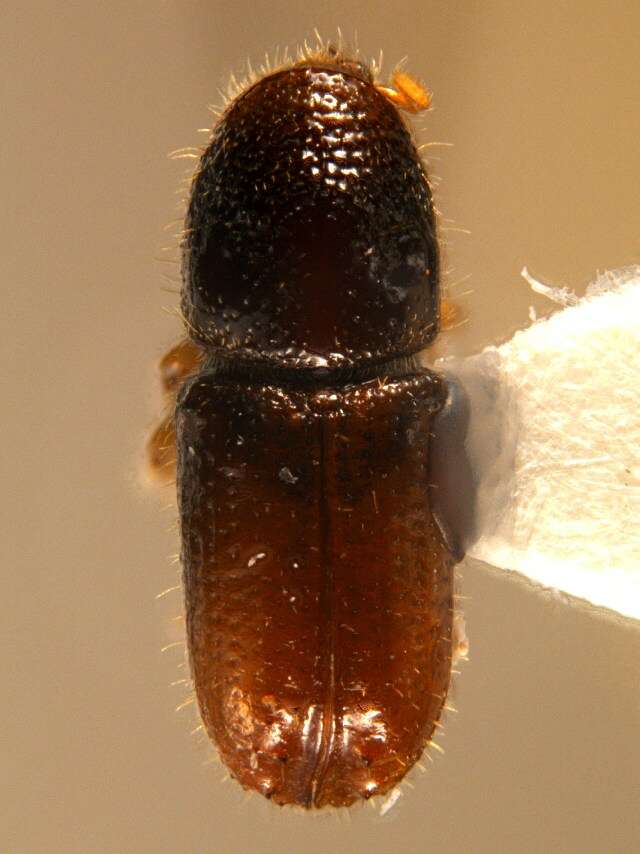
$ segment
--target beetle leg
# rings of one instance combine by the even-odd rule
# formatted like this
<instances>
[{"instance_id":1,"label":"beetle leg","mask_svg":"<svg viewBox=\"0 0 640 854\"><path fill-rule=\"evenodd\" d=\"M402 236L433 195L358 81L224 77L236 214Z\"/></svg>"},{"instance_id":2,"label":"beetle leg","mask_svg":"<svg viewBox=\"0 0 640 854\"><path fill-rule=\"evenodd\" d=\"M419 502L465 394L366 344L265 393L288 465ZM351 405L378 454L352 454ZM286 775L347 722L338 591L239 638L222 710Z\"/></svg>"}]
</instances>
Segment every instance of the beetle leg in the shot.
<instances>
[{"instance_id":1,"label":"beetle leg","mask_svg":"<svg viewBox=\"0 0 640 854\"><path fill-rule=\"evenodd\" d=\"M466 323L466 319L460 305L456 302L448 298L442 298L440 304L440 331L448 331Z\"/></svg>"},{"instance_id":2,"label":"beetle leg","mask_svg":"<svg viewBox=\"0 0 640 854\"><path fill-rule=\"evenodd\" d=\"M161 485L174 482L176 470L176 443L174 417L176 399L185 381L198 371L203 360L203 351L189 339L183 339L168 350L159 363L160 380L165 400L166 413L152 432L146 444L146 455L147 469L153 481Z\"/></svg>"}]
</instances>

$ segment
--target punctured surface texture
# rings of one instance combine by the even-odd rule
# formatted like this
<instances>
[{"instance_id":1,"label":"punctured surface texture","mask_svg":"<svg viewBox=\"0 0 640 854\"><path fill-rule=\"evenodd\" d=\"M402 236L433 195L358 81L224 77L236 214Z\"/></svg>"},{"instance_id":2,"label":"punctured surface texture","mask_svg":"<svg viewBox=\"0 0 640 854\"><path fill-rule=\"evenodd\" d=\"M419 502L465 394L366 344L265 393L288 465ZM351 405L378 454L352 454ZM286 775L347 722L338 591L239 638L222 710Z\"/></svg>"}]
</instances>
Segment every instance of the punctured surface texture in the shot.
<instances>
[{"instance_id":1,"label":"punctured surface texture","mask_svg":"<svg viewBox=\"0 0 640 854\"><path fill-rule=\"evenodd\" d=\"M450 678L453 562L430 512L428 466L430 419L444 400L443 382L426 371L397 380L375 380L343 389L303 393L267 385L238 386L206 373L191 381L178 408L179 483L188 641L197 696L204 724L234 777L281 804L342 806L390 790L420 756L439 716Z\"/></svg>"},{"instance_id":2,"label":"punctured surface texture","mask_svg":"<svg viewBox=\"0 0 640 854\"><path fill-rule=\"evenodd\" d=\"M337 65L292 67L261 80L235 100L218 125L195 176L185 229L183 311L193 335L210 349L231 351L240 359L313 369L379 362L420 350L437 334L439 261L431 193L411 136L396 108L367 80Z\"/></svg>"}]
</instances>

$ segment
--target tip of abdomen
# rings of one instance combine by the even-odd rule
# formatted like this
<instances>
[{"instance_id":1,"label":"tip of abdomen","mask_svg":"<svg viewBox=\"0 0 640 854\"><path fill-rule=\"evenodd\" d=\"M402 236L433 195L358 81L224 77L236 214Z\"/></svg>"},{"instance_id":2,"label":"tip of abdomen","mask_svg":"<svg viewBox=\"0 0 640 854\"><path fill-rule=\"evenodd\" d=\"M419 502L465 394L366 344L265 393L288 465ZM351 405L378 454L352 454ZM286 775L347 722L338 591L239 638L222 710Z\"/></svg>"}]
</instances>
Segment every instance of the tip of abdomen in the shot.
<instances>
[{"instance_id":1,"label":"tip of abdomen","mask_svg":"<svg viewBox=\"0 0 640 854\"><path fill-rule=\"evenodd\" d=\"M246 714L252 704L245 703L240 732L237 717L232 716L225 721L207 722L207 728L231 773L244 787L258 792L278 805L290 805L310 809L343 807L387 793L397 785L419 758L432 735L443 700L434 697L435 703L427 722L406 719L406 710L399 716L363 705L345 710L335 718L328 719L320 705L311 705L302 710L268 700L268 715L260 714L260 704L256 704L253 715Z\"/></svg>"}]
</instances>

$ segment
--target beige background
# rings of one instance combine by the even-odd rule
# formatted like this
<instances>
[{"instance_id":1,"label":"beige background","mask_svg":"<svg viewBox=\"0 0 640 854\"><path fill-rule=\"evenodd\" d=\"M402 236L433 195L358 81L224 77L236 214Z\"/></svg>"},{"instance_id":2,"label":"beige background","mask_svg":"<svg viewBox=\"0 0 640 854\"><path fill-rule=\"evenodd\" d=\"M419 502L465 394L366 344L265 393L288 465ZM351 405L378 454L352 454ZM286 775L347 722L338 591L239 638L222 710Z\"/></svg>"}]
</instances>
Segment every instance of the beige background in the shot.
<instances>
[{"instance_id":1,"label":"beige background","mask_svg":"<svg viewBox=\"0 0 640 854\"><path fill-rule=\"evenodd\" d=\"M443 755L413 782L385 821L368 808L341 815L308 816L281 811L240 793L207 758L207 748L189 735L191 712L173 713L181 698L178 648L159 650L175 637L179 598L154 601L154 595L175 582L173 514L145 495L136 478L141 442L154 413L153 364L178 331L177 320L162 310L176 304L162 277L161 248L172 241L162 228L177 215L174 194L184 165L169 162L166 152L201 139L193 131L210 121L205 106L248 55L258 63L265 50L341 26L370 55L384 48L387 69L404 55L435 92L435 110L420 122L422 140L450 141L455 147L432 149L440 209L466 233L450 232L447 259L456 288L470 321L447 342L468 353L525 325L528 305L547 310L518 277L523 263L541 278L581 289L597 270L640 260L638 3L537 0L514 2L319 3L239 2L34 2L4 7L0 49L3 82L1 279L4 292L0 339L3 349L2 658L0 851L5 852L133 852L359 854L434 852L619 852L639 849L639 630L570 606L477 564L462 568L472 653L452 692L459 714L448 717Z\"/></svg>"}]
</instances>

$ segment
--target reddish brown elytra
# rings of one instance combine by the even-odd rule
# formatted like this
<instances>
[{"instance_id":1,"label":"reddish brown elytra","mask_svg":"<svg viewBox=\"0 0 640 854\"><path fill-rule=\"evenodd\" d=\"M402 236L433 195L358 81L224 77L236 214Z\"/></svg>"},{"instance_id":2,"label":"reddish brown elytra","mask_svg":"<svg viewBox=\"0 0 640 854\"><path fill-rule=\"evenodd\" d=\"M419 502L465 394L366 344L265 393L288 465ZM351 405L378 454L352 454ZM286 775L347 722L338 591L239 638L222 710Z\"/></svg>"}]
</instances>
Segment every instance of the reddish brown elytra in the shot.
<instances>
[{"instance_id":1,"label":"reddish brown elytra","mask_svg":"<svg viewBox=\"0 0 640 854\"><path fill-rule=\"evenodd\" d=\"M443 708L451 671L453 565L460 557L433 501L435 483L440 507L447 507L449 477L431 463L434 420L448 396L445 380L420 366L416 354L434 339L439 326L439 255L431 190L416 148L398 108L416 112L429 105L428 93L407 74L396 73L389 88L378 85L367 67L330 49L270 73L241 92L222 114L194 177L184 239L182 309L190 336L163 360L164 386L178 403L173 413L151 438L150 452L155 469L170 472L176 452L189 657L203 723L234 778L280 804L344 806L391 790L418 759L431 738Z\"/></svg>"}]
</instances>

